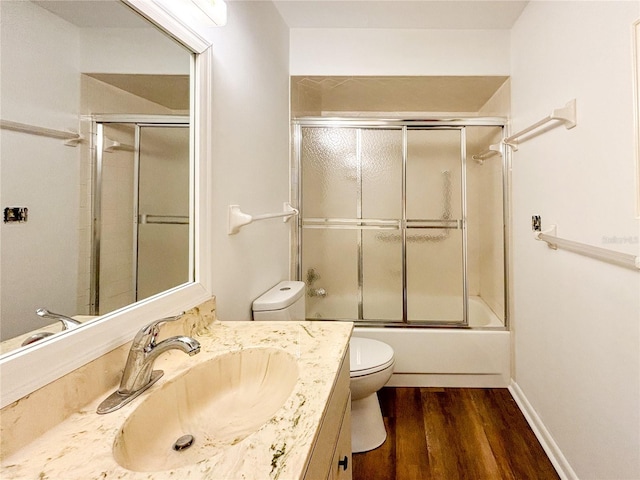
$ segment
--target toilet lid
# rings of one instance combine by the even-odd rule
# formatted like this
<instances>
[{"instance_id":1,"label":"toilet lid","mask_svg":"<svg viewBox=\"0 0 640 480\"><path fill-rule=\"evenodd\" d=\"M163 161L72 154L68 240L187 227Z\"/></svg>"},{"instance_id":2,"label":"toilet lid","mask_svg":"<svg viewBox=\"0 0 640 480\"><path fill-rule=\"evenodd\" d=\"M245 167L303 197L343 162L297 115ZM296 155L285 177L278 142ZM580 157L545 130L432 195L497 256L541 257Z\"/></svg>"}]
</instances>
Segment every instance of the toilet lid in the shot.
<instances>
[{"instance_id":1,"label":"toilet lid","mask_svg":"<svg viewBox=\"0 0 640 480\"><path fill-rule=\"evenodd\" d=\"M304 295L305 283L298 281L282 281L260 296L253 302L252 306L253 312L264 311L271 311L280 310L289 307L297 300Z\"/></svg>"},{"instance_id":2,"label":"toilet lid","mask_svg":"<svg viewBox=\"0 0 640 480\"><path fill-rule=\"evenodd\" d=\"M377 372L386 368L393 364L394 360L394 351L390 346L383 342L376 340L366 338L352 337L350 341L350 372L352 377L366 375Z\"/></svg>"}]
</instances>

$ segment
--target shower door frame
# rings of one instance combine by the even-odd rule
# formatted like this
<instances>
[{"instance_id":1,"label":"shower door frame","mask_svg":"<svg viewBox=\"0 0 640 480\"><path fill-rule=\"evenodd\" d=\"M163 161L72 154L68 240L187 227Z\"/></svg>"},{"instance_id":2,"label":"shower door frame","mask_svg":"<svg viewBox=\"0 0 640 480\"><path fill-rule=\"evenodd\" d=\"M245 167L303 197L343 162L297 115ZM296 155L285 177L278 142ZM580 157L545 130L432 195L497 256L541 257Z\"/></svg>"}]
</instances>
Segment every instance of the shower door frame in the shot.
<instances>
[{"instance_id":1,"label":"shower door frame","mask_svg":"<svg viewBox=\"0 0 640 480\"><path fill-rule=\"evenodd\" d=\"M380 229L391 228L399 230L401 234L402 276L402 319L398 321L376 321L363 319L362 236L358 236L358 319L342 321L354 321L359 326L427 328L470 328L468 318L467 226L466 173L467 154L466 149L466 127L502 127L502 139L508 135L508 123L505 117L435 117L427 119L406 119L334 117L300 117L292 120L293 134L293 159L292 186L292 195L297 196L292 201L301 214L296 217L295 262L293 269L298 280L303 280L302 263L302 233L303 229L302 190L302 129L308 127L401 130L403 138L402 151L402 219L398 221L388 221L358 219L353 221L343 220L345 228L353 227L368 228ZM463 321L408 321L407 302L407 230L412 229L406 219L406 191L407 141L408 130L427 130L460 130L461 180L461 219L441 222L455 222L460 224L454 228L462 230L463 301ZM504 305L504 328L508 329L509 313L509 294L508 289L509 267L509 245L508 214L510 210L508 180L510 160L508 149L502 148L502 197ZM357 196L358 200L357 215L361 217L361 190ZM358 188L361 188L361 167L358 161ZM361 158L358 146L357 158ZM329 228L341 228L339 225Z\"/></svg>"},{"instance_id":2,"label":"shower door frame","mask_svg":"<svg viewBox=\"0 0 640 480\"><path fill-rule=\"evenodd\" d=\"M157 114L101 114L90 116L91 126L91 150L93 170L92 181L92 228L90 270L90 300L89 309L91 315L99 315L100 301L100 263L102 208L101 204L102 186L102 173L104 149L104 133L103 124L130 124L135 128L133 177L135 203L134 201L133 223L138 223L138 191L139 175L140 131L141 127L175 127L191 129L191 118L187 115ZM133 301L137 301L137 257L138 230L134 227L132 245L136 246L133 253L133 287L136 297ZM188 272L191 278L194 274L194 255L190 247ZM189 243L193 243L194 233L194 222L190 213L189 224ZM190 164L190 186L193 182L193 166ZM191 148L193 132L189 131ZM191 191L189 203L193 203L193 195ZM189 162L193 162L190 155Z\"/></svg>"}]
</instances>

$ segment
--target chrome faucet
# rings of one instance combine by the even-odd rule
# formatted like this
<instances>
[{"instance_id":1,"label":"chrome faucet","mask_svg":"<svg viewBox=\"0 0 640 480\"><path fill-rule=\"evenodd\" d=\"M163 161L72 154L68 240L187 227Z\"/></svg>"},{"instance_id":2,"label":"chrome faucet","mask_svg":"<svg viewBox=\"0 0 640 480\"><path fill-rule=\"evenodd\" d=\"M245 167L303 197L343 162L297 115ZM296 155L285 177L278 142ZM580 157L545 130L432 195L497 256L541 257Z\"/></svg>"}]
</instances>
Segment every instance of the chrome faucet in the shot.
<instances>
[{"instance_id":1,"label":"chrome faucet","mask_svg":"<svg viewBox=\"0 0 640 480\"><path fill-rule=\"evenodd\" d=\"M62 331L69 330L81 324L82 323L70 317L64 315L51 312L43 307L36 310L36 314L41 317L57 320L62 323ZM25 346L39 341L50 336L54 335L54 332L38 332L31 335L24 340L21 345Z\"/></svg>"},{"instance_id":2,"label":"chrome faucet","mask_svg":"<svg viewBox=\"0 0 640 480\"><path fill-rule=\"evenodd\" d=\"M164 318L153 322L142 328L135 336L126 362L119 388L100 404L97 410L98 414L108 413L117 410L131 401L151 386L165 373L160 370L153 370L153 365L158 356L170 350L177 349L192 356L200 352L200 345L198 341L186 336L175 336L156 343L160 328L164 323L177 320L181 315Z\"/></svg>"},{"instance_id":3,"label":"chrome faucet","mask_svg":"<svg viewBox=\"0 0 640 480\"><path fill-rule=\"evenodd\" d=\"M40 308L35 311L37 315L43 318L47 318L57 320L62 323L62 330L68 330L74 328L82 323L70 317L64 315L51 312L44 308Z\"/></svg>"}]
</instances>

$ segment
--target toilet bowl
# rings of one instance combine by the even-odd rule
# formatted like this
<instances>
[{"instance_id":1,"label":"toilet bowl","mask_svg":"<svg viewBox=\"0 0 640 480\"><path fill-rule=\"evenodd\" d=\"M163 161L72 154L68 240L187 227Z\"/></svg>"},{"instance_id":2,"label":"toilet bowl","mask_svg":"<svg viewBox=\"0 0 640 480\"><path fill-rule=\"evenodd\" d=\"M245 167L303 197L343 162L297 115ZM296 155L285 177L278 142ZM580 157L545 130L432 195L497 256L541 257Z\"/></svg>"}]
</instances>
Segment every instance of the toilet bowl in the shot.
<instances>
[{"instance_id":1,"label":"toilet bowl","mask_svg":"<svg viewBox=\"0 0 640 480\"><path fill-rule=\"evenodd\" d=\"M393 349L385 343L371 339L356 337L352 337L350 341L351 383L350 383L352 399L352 453L358 453L372 450L383 444L387 435L377 395L377 391L381 389L388 381L392 375L395 362Z\"/></svg>"},{"instance_id":2,"label":"toilet bowl","mask_svg":"<svg viewBox=\"0 0 640 480\"><path fill-rule=\"evenodd\" d=\"M392 374L395 361L393 349L388 345L380 341L352 336L350 343L350 377L352 420L352 453L365 452L376 448L383 444L386 438L386 431L376 392L387 383ZM273 287L255 300L252 307L254 321L269 320L305 320L305 283L297 281L283 281Z\"/></svg>"}]
</instances>

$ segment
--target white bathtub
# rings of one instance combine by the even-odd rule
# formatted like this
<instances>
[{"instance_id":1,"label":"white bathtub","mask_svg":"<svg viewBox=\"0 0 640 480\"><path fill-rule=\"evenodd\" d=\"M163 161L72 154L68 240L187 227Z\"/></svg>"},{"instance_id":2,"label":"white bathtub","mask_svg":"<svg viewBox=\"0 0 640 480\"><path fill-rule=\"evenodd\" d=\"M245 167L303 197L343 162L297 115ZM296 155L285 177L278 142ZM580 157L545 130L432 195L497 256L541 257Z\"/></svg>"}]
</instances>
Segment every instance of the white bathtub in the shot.
<instances>
[{"instance_id":1,"label":"white bathtub","mask_svg":"<svg viewBox=\"0 0 640 480\"><path fill-rule=\"evenodd\" d=\"M470 296L468 301L469 315L469 327L473 328L482 327L504 327L504 323L491 309L484 301L481 297L475 296Z\"/></svg>"},{"instance_id":2,"label":"white bathtub","mask_svg":"<svg viewBox=\"0 0 640 480\"><path fill-rule=\"evenodd\" d=\"M306 297L306 313L308 319L346 320L357 318L357 304L353 297L348 297L330 294L326 297ZM461 317L461 299L457 297L425 297L412 298L412 308L417 312L431 312L431 317L449 321L455 321ZM402 317L402 305L398 302L398 298L383 294L371 295L365 306L365 318L387 319L391 323ZM504 327L503 322L479 296L470 296L468 304L469 310L469 328L485 328Z\"/></svg>"},{"instance_id":3,"label":"white bathtub","mask_svg":"<svg viewBox=\"0 0 640 480\"><path fill-rule=\"evenodd\" d=\"M469 328L431 328L391 327L355 327L354 336L376 339L391 345L395 352L396 362L393 376L389 382L389 386L433 387L508 387L511 377L510 332L501 328L503 324L500 320L479 297L469 297Z\"/></svg>"}]
</instances>

